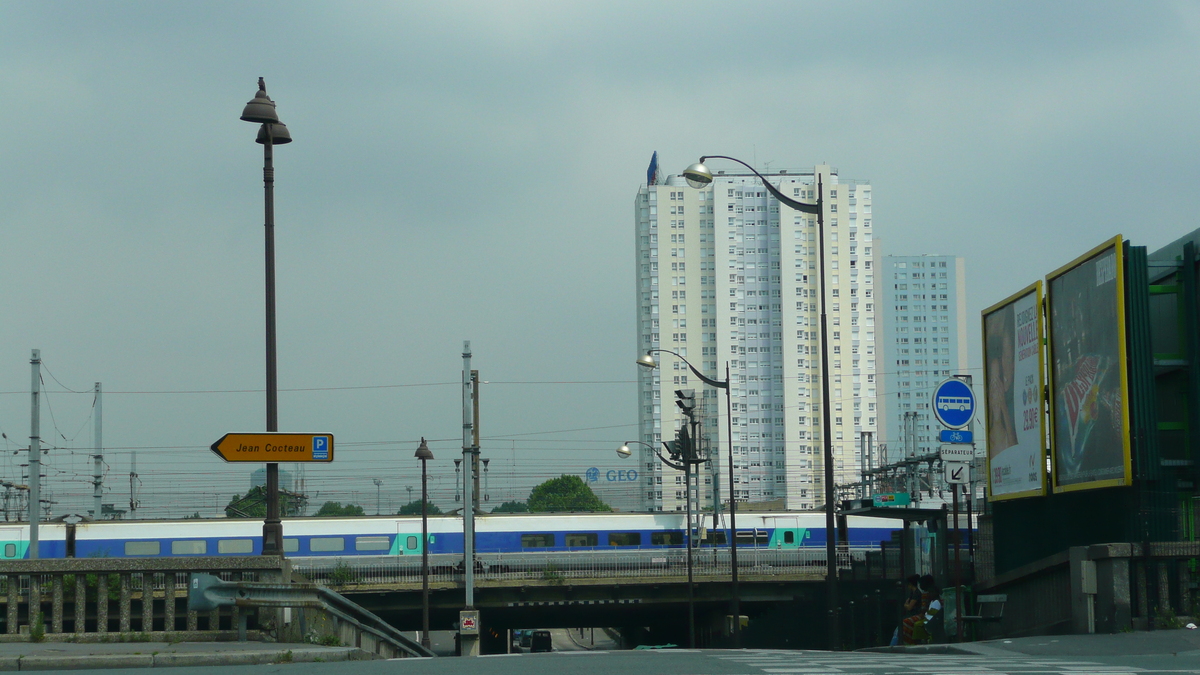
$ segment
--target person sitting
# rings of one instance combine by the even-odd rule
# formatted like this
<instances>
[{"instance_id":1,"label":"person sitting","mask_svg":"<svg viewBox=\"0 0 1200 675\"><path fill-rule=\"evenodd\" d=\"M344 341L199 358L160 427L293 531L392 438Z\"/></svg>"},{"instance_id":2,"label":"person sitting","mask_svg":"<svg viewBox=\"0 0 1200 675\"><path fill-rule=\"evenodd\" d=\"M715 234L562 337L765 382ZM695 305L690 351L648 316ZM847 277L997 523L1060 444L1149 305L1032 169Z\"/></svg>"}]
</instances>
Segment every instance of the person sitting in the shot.
<instances>
[{"instance_id":1,"label":"person sitting","mask_svg":"<svg viewBox=\"0 0 1200 675\"><path fill-rule=\"evenodd\" d=\"M942 609L941 590L936 584L934 578L930 575L921 577L918 587L921 593L921 599L922 611L907 618L901 624L901 642L906 645L925 644L932 642L942 620L941 613Z\"/></svg>"},{"instance_id":2,"label":"person sitting","mask_svg":"<svg viewBox=\"0 0 1200 675\"><path fill-rule=\"evenodd\" d=\"M906 597L901 608L900 616L889 646L896 646L900 644L901 627L904 620L919 609L921 601L921 594L918 588L921 579L920 575L913 574L907 577L905 587Z\"/></svg>"}]
</instances>

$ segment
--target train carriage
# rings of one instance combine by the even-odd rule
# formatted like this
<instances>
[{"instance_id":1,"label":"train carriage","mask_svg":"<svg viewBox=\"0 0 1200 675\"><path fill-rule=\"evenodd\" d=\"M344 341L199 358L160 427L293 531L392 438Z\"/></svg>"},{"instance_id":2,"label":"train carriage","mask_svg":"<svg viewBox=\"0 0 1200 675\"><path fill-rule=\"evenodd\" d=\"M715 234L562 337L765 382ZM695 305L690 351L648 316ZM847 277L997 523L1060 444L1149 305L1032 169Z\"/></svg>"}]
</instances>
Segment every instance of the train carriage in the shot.
<instances>
[{"instance_id":1,"label":"train carriage","mask_svg":"<svg viewBox=\"0 0 1200 675\"><path fill-rule=\"evenodd\" d=\"M262 521L257 519L187 519L183 520L52 522L39 524L39 558L236 556L261 554ZM488 514L476 518L475 552L482 554L581 551L647 550L684 547L684 515L675 513ZM284 519L284 553L290 557L410 556L422 553L421 518L410 516L377 516L373 517L302 518ZM739 548L798 549L825 547L825 515L818 512L739 513L736 539ZM429 537L425 545L431 554L463 554L463 518L438 514L428 518ZM896 520L849 516L848 543L852 548L876 547L898 527ZM0 559L28 559L28 523L0 525ZM725 516L713 528L711 516L702 517L691 541L696 548L728 548L730 534Z\"/></svg>"}]
</instances>

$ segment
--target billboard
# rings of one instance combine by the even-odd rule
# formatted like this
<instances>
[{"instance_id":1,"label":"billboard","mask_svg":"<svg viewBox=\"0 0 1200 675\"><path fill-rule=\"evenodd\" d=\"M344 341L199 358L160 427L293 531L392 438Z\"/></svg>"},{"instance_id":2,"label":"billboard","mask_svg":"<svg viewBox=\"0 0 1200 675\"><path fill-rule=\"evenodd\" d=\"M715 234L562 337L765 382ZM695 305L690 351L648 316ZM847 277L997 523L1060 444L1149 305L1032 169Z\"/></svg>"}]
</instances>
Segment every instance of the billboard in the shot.
<instances>
[{"instance_id":1,"label":"billboard","mask_svg":"<svg viewBox=\"0 0 1200 675\"><path fill-rule=\"evenodd\" d=\"M985 405L984 410L987 434L988 495L991 501L1045 495L1045 447L1044 362L1042 356L1042 282L1039 281L983 311Z\"/></svg>"},{"instance_id":2,"label":"billboard","mask_svg":"<svg viewBox=\"0 0 1200 675\"><path fill-rule=\"evenodd\" d=\"M1122 239L1119 235L1051 274L1047 279L1048 352L1051 426L1052 483L1055 493L1131 484L1131 472L1124 304L1124 262Z\"/></svg>"}]
</instances>

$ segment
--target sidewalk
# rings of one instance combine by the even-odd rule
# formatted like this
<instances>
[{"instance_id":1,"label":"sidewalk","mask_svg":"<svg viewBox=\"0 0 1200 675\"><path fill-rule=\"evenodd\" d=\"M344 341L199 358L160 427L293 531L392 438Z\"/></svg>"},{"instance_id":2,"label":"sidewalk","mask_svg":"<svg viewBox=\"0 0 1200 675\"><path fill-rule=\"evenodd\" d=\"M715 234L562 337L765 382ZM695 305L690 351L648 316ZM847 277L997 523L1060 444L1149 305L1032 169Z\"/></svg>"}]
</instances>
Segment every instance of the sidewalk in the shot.
<instances>
[{"instance_id":1,"label":"sidewalk","mask_svg":"<svg viewBox=\"0 0 1200 675\"><path fill-rule=\"evenodd\" d=\"M1184 655L1200 657L1200 630L1177 629L1109 634L1041 636L946 644L867 648L859 651L913 653L968 654L998 656L1008 654L1019 654L1033 656L1064 657L1158 655Z\"/></svg>"},{"instance_id":2,"label":"sidewalk","mask_svg":"<svg viewBox=\"0 0 1200 675\"><path fill-rule=\"evenodd\" d=\"M309 644L288 644L253 642L185 642L177 643L155 642L91 643L41 642L0 642L0 671L193 666L253 665L274 663L327 662L373 659L374 655L352 647L327 647Z\"/></svg>"}]
</instances>

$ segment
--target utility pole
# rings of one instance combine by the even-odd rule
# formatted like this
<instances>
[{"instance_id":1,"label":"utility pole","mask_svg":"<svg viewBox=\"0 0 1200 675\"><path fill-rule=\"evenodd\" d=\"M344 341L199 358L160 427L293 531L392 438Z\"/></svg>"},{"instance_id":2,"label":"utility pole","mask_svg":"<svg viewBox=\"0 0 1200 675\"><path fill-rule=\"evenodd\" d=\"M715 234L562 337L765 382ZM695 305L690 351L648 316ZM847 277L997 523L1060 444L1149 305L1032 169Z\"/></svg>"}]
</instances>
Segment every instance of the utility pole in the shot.
<instances>
[{"instance_id":1,"label":"utility pole","mask_svg":"<svg viewBox=\"0 0 1200 675\"><path fill-rule=\"evenodd\" d=\"M464 341L462 382L463 388L463 462L464 468L463 481L464 503L463 507L464 529L464 566L465 608L460 612L459 629L460 654L464 656L477 656L479 652L479 634L478 613L474 605L474 524L475 492L474 478L478 449L476 445L474 379L476 375L471 369L471 350L469 341Z\"/></svg>"},{"instance_id":2,"label":"utility pole","mask_svg":"<svg viewBox=\"0 0 1200 675\"><path fill-rule=\"evenodd\" d=\"M30 473L29 486L29 520L30 524L29 545L30 559L38 559L39 538L38 527L40 515L40 415L39 404L40 382L40 350L34 349L31 356L31 424L29 466Z\"/></svg>"},{"instance_id":3,"label":"utility pole","mask_svg":"<svg viewBox=\"0 0 1200 675\"><path fill-rule=\"evenodd\" d=\"M101 512L102 490L102 469L103 457L102 434L102 400L101 383L97 382L94 388L95 393L94 408L94 470L93 482L94 488L93 498L94 502L93 518L99 521Z\"/></svg>"},{"instance_id":4,"label":"utility pole","mask_svg":"<svg viewBox=\"0 0 1200 675\"><path fill-rule=\"evenodd\" d=\"M473 425L473 452L471 468L473 479L473 499L472 504L477 509L481 508L480 477L480 383L478 370L471 370L471 385L473 413L472 419Z\"/></svg>"}]
</instances>

